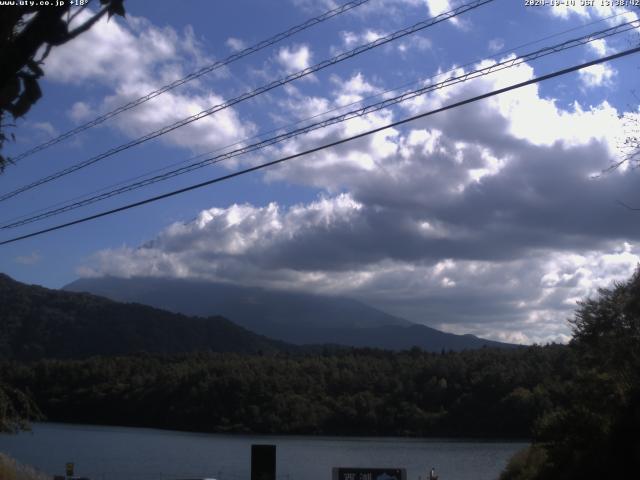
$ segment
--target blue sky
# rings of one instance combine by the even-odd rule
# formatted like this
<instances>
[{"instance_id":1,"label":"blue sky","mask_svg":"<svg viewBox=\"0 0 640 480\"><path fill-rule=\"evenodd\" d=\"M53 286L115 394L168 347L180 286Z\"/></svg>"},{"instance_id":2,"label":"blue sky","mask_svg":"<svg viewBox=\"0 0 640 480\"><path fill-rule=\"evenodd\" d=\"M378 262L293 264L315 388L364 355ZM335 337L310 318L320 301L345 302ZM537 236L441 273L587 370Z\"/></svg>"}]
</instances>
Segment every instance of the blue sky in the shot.
<instances>
[{"instance_id":1,"label":"blue sky","mask_svg":"<svg viewBox=\"0 0 640 480\"><path fill-rule=\"evenodd\" d=\"M638 205L638 170L624 167L597 178L593 176L621 158L619 143L629 131L622 115L636 119L638 56L633 56L460 108L257 173L81 225L0 247L0 270L21 281L57 288L81 276L142 275L185 277L352 296L390 312L449 331L525 343L567 340L570 331L566 321L579 299L630 275L640 259L640 216L616 202ZM405 86L403 92L457 66L459 74L510 56L514 47L519 55L636 18L620 7L525 7L521 1L499 0L308 76L3 202L1 223L185 160L272 131L284 132L293 123L359 101L378 102L387 90ZM44 65L43 98L15 128L16 141L6 145L6 153L14 155L161 86L338 5L332 1L161 1L126 1L127 17L101 21L91 31L52 51ZM0 179L3 194L168 124L345 51L465 3L447 0L374 0L185 85L8 168ZM115 207L322 144L446 104L637 45L636 31L570 50L421 97L384 110L37 223L0 232L3 239Z\"/></svg>"}]
</instances>

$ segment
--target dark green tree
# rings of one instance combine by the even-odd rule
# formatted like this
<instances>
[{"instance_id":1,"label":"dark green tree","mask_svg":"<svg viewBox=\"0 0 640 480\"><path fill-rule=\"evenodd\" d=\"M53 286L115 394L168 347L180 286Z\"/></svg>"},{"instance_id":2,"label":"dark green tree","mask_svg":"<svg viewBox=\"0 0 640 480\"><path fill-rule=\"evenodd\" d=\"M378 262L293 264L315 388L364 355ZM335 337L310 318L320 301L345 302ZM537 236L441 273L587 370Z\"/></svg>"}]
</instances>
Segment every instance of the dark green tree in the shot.
<instances>
[{"instance_id":1,"label":"dark green tree","mask_svg":"<svg viewBox=\"0 0 640 480\"><path fill-rule=\"evenodd\" d=\"M528 452L514 458L502 478L522 480L552 478L574 479L585 478L635 478L640 470L640 268L628 281L615 284L612 288L599 290L598 296L581 302L571 323L573 328L573 338L570 346L575 356L575 372L572 380L564 385L562 394L563 400L547 411L538 422L534 447Z\"/></svg>"},{"instance_id":2,"label":"dark green tree","mask_svg":"<svg viewBox=\"0 0 640 480\"><path fill-rule=\"evenodd\" d=\"M13 387L0 382L0 432L8 432L12 433L24 429L28 428L28 420L34 420L41 419L42 415L32 399L21 391Z\"/></svg>"},{"instance_id":3,"label":"dark green tree","mask_svg":"<svg viewBox=\"0 0 640 480\"><path fill-rule=\"evenodd\" d=\"M27 4L31 2L16 2L16 5L3 7L0 17L0 152L4 143L9 138L6 129L9 125L5 123L9 115L14 119L24 116L42 95L38 81L43 75L42 65L52 48L62 45L88 30L105 15L117 15L124 16L125 12L123 4L124 0L100 0L101 9L79 25L71 28L70 24L80 9L71 14L71 2L65 2L61 5L37 6ZM0 173L11 160L0 153L0 168ZM81 9L88 5L88 0Z\"/></svg>"}]
</instances>

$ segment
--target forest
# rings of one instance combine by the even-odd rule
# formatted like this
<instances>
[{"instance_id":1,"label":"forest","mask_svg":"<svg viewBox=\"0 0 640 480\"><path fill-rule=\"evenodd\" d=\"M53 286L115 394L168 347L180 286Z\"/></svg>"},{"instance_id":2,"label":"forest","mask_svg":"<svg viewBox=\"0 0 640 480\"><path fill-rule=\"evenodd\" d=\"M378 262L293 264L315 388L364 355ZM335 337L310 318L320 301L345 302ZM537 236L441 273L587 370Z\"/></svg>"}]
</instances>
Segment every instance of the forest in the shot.
<instances>
[{"instance_id":1,"label":"forest","mask_svg":"<svg viewBox=\"0 0 640 480\"><path fill-rule=\"evenodd\" d=\"M44 360L28 364L6 362L0 365L0 375L11 385L29 394L49 420L106 424L147 426L197 431L308 434L515 437L528 437L533 419L563 396L573 361L571 351L562 345L514 350L483 349L472 351L432 354L416 349L398 354L380 350L354 350L315 355L276 354L267 356L220 353L187 354L178 356L139 355L113 358L99 357L83 360Z\"/></svg>"}]
</instances>

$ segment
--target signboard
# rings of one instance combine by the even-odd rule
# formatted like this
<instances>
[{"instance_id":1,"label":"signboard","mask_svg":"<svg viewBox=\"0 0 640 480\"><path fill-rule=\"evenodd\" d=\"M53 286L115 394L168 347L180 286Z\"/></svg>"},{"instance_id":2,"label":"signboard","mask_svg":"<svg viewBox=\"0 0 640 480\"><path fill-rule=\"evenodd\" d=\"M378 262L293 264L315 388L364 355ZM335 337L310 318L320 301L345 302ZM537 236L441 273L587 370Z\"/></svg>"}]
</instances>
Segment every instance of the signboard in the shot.
<instances>
[{"instance_id":1,"label":"signboard","mask_svg":"<svg viewBox=\"0 0 640 480\"><path fill-rule=\"evenodd\" d=\"M73 476L74 474L74 463L70 462L66 463L66 476L69 477Z\"/></svg>"},{"instance_id":2,"label":"signboard","mask_svg":"<svg viewBox=\"0 0 640 480\"><path fill-rule=\"evenodd\" d=\"M276 480L276 445L251 445L251 480Z\"/></svg>"},{"instance_id":3,"label":"signboard","mask_svg":"<svg viewBox=\"0 0 640 480\"><path fill-rule=\"evenodd\" d=\"M406 469L400 468L350 468L334 467L332 471L332 480L406 480Z\"/></svg>"}]
</instances>

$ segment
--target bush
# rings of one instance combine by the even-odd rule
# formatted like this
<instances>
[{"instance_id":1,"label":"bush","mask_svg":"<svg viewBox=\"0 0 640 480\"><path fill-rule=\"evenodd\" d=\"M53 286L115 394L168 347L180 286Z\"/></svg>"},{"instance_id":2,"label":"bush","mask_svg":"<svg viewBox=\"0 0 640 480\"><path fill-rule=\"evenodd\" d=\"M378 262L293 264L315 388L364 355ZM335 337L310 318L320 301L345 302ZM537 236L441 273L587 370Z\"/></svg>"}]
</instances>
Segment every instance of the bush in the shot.
<instances>
[{"instance_id":1,"label":"bush","mask_svg":"<svg viewBox=\"0 0 640 480\"><path fill-rule=\"evenodd\" d=\"M0 479L5 480L50 480L50 477L28 466L23 465L19 463L12 458L4 454L0 453Z\"/></svg>"},{"instance_id":2,"label":"bush","mask_svg":"<svg viewBox=\"0 0 640 480\"><path fill-rule=\"evenodd\" d=\"M499 478L501 480L535 480L544 478L543 471L547 461L547 454L542 446L532 445L518 452L512 457Z\"/></svg>"}]
</instances>

